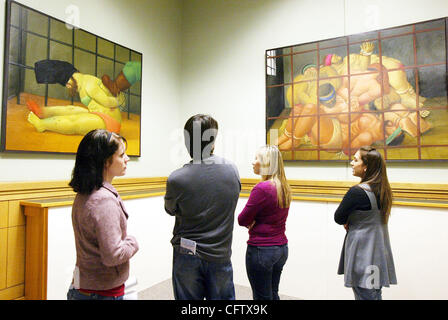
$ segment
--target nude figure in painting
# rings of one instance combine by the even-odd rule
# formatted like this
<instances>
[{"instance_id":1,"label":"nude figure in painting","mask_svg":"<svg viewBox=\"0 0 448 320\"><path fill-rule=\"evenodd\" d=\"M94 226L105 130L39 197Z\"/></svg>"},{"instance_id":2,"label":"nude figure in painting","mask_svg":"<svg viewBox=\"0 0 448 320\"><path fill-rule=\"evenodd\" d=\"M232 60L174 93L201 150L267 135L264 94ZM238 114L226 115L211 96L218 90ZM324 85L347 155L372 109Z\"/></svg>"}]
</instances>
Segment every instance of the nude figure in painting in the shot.
<instances>
[{"instance_id":1,"label":"nude figure in painting","mask_svg":"<svg viewBox=\"0 0 448 320\"><path fill-rule=\"evenodd\" d=\"M350 79L345 76L339 89L335 90L329 82L319 86L319 94L320 98L318 111L316 104L295 104L293 111L294 118L288 119L283 135L278 139L279 150L286 151L296 147L303 143L303 137L308 136L313 145L319 145L323 148L334 149L329 151L337 152L343 149L346 154L351 150L355 152L361 145L369 145L377 141L384 141L389 137L397 138L397 130L401 131L402 126L404 130L408 130L416 135L416 113L409 113L406 107L396 102L391 108L395 112L387 112L388 118L383 118L370 113L365 113L371 103L383 95L389 95L391 90L386 71L381 72L381 66L374 64L369 66L366 71L354 71ZM420 127L422 133L431 127L420 118ZM328 103L332 99L323 100L322 96L326 97L328 90L333 97L333 103ZM390 144L393 139L388 141Z\"/></svg>"},{"instance_id":2,"label":"nude figure in painting","mask_svg":"<svg viewBox=\"0 0 448 320\"><path fill-rule=\"evenodd\" d=\"M69 89L71 95L78 94L83 106L70 105L41 107L33 100L26 101L30 112L27 119L35 128L39 132L50 131L63 134L84 135L94 129L106 129L112 132L119 133L121 129L121 112L119 107L124 105L125 99L123 91L141 79L141 63L131 61L125 64L123 71L117 79L126 76L129 80L124 86L122 81L111 80L107 77L108 85L114 88L113 92L97 77L79 72L73 65L65 61L53 60L42 60L35 63L36 83L57 83Z\"/></svg>"},{"instance_id":3,"label":"nude figure in painting","mask_svg":"<svg viewBox=\"0 0 448 320\"><path fill-rule=\"evenodd\" d=\"M415 109L417 104L417 97L414 89L407 79L406 73L403 68L404 66L400 61L394 58L386 56L381 56L381 63L387 70L394 70L388 72L388 74L390 85L400 97L401 103L409 109ZM360 45L361 49L359 54L349 54L350 66L350 73L367 70L368 66L380 63L380 59L379 55L373 53L374 47L373 42L365 42ZM324 64L333 66L339 74L346 75L348 71L347 64L347 57L342 58L336 54L328 54L324 60ZM423 117L427 117L431 113L427 110L421 110L419 114ZM422 107L426 98L419 95L419 107Z\"/></svg>"}]
</instances>

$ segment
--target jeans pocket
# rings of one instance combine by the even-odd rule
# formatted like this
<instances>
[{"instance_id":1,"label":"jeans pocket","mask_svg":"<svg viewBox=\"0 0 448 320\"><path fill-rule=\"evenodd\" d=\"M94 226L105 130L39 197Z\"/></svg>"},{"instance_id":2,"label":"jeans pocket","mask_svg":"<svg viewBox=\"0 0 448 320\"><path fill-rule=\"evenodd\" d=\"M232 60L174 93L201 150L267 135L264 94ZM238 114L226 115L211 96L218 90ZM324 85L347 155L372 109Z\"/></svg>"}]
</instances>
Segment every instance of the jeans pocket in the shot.
<instances>
[{"instance_id":1,"label":"jeans pocket","mask_svg":"<svg viewBox=\"0 0 448 320\"><path fill-rule=\"evenodd\" d=\"M178 274L187 274L189 273L191 269L195 269L200 268L201 262L200 258L195 255L174 251L173 266L173 271L175 271L177 275Z\"/></svg>"},{"instance_id":2,"label":"jeans pocket","mask_svg":"<svg viewBox=\"0 0 448 320\"><path fill-rule=\"evenodd\" d=\"M280 253L277 247L259 247L258 246L257 251L258 264L264 268L264 269L271 270L276 262L279 258L280 257Z\"/></svg>"}]
</instances>

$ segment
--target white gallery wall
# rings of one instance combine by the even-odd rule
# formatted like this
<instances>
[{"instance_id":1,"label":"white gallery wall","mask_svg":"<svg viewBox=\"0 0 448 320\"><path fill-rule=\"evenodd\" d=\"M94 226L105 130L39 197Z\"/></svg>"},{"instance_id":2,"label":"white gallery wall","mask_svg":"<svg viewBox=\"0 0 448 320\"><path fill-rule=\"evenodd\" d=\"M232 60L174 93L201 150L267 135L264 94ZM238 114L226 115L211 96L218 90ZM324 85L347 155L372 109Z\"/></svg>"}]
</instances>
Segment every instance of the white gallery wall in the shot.
<instances>
[{"instance_id":1,"label":"white gallery wall","mask_svg":"<svg viewBox=\"0 0 448 320\"><path fill-rule=\"evenodd\" d=\"M330 38L448 16L448 6L445 0L418 1L328 0L315 1L301 0L147 0L116 1L102 0L47 0L43 1L21 0L24 4L64 21L72 17L71 5L79 8L79 26L88 31L143 53L142 96L142 157L131 159L126 177L166 176L188 159L183 143L181 130L187 118L196 113L210 113L218 120L220 129L215 152L236 161L242 177L254 177L250 163L257 147L265 143L265 95L264 54L267 49ZM0 153L0 181L69 180L74 161L74 155ZM392 182L423 182L444 183L447 179L448 162L418 163L389 163L389 177ZM286 170L288 179L337 180L353 180L348 163L288 163ZM4 15L0 19L0 34L4 34ZM4 11L6 0L0 0L0 10ZM0 59L3 60L3 50L0 50Z\"/></svg>"},{"instance_id":2,"label":"white gallery wall","mask_svg":"<svg viewBox=\"0 0 448 320\"><path fill-rule=\"evenodd\" d=\"M217 143L216 153L229 157L236 162L242 177L254 177L250 163L257 148L265 142L265 51L269 49L348 35L448 16L448 4L446 0L396 0L392 1L380 0L234 0L217 1L198 0L185 0L183 4L182 52L181 121L196 113L210 113L218 120L220 127ZM448 163L390 163L388 173L391 182L421 182L446 183L448 179ZM329 180L353 180L348 163L289 163L285 169L288 179Z\"/></svg>"}]
</instances>

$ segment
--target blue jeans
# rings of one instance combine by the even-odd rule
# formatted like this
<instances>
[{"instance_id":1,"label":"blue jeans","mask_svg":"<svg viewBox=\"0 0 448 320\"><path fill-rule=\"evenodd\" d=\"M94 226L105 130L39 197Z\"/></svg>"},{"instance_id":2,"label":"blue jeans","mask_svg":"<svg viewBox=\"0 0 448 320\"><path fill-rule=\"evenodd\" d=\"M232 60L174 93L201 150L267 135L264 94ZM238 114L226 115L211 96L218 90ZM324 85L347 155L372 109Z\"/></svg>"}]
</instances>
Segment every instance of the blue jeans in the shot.
<instances>
[{"instance_id":1,"label":"blue jeans","mask_svg":"<svg viewBox=\"0 0 448 320\"><path fill-rule=\"evenodd\" d=\"M67 300L123 300L123 296L114 297L112 296L104 296L93 293L83 293L76 289L72 288L71 287L68 291L67 296Z\"/></svg>"},{"instance_id":2,"label":"blue jeans","mask_svg":"<svg viewBox=\"0 0 448 320\"><path fill-rule=\"evenodd\" d=\"M358 287L352 287L355 296L355 300L382 300L382 292L381 287L378 289L369 289Z\"/></svg>"},{"instance_id":3,"label":"blue jeans","mask_svg":"<svg viewBox=\"0 0 448 320\"><path fill-rule=\"evenodd\" d=\"M198 256L186 253L180 253L180 249L174 248L173 255L173 263L172 280L174 292L174 296L176 300L203 300L204 298L208 300L235 300L235 293L233 281L233 270L231 262L222 263L210 262L199 258Z\"/></svg>"},{"instance_id":4,"label":"blue jeans","mask_svg":"<svg viewBox=\"0 0 448 320\"><path fill-rule=\"evenodd\" d=\"M246 270L252 290L254 300L280 300L278 293L280 279L282 271L288 257L288 246L286 244L281 246L256 246L248 245L246 255Z\"/></svg>"}]
</instances>

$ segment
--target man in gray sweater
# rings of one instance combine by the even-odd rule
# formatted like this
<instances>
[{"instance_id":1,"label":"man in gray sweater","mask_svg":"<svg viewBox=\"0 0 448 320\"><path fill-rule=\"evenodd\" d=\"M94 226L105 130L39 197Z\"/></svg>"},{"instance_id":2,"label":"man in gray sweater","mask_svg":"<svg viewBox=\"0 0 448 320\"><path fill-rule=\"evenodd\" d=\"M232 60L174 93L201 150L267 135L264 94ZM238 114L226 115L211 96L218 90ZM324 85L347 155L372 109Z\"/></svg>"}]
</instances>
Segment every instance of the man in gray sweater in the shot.
<instances>
[{"instance_id":1,"label":"man in gray sweater","mask_svg":"<svg viewBox=\"0 0 448 320\"><path fill-rule=\"evenodd\" d=\"M233 271L231 261L231 249L234 220L234 213L241 188L240 180L237 168L232 162L212 154L218 129L218 125L215 119L208 115L198 114L190 118L186 123L184 129L185 143L192 159L189 163L171 173L167 181L165 199L165 209L168 214L176 217L172 240L173 250L173 266L172 277L175 300L199 300L206 299L235 300L235 294L233 280Z\"/></svg>"}]
</instances>

